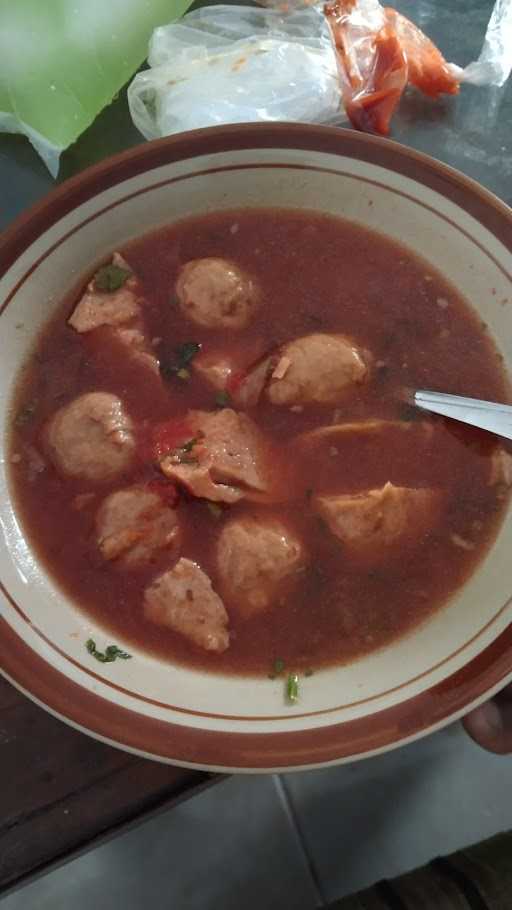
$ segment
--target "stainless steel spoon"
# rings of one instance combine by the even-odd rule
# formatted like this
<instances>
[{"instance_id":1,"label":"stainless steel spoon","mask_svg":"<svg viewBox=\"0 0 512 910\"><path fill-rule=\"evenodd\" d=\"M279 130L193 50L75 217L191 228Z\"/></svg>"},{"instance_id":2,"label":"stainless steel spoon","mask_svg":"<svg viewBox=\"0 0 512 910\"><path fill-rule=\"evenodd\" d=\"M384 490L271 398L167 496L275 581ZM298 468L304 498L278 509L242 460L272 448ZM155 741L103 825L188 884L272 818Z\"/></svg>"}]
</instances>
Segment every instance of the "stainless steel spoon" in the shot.
<instances>
[{"instance_id":1,"label":"stainless steel spoon","mask_svg":"<svg viewBox=\"0 0 512 910\"><path fill-rule=\"evenodd\" d=\"M488 431L508 439L512 439L512 406L460 396L430 391L421 390L414 393L414 404L424 410L454 419Z\"/></svg>"}]
</instances>

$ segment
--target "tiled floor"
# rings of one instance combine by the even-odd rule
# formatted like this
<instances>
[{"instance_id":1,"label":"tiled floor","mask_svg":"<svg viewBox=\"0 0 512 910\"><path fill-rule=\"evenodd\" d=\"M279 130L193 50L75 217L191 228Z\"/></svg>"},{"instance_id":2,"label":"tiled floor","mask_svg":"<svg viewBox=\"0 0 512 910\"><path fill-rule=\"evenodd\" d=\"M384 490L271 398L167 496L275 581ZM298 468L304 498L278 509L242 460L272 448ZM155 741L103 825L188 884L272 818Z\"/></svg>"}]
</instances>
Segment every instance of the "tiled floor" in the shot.
<instances>
[{"instance_id":1,"label":"tiled floor","mask_svg":"<svg viewBox=\"0 0 512 910\"><path fill-rule=\"evenodd\" d=\"M111 910L118 907L129 910L151 906L153 910L268 910L310 910L385 877L390 877L432 858L512 826L512 759L490 756L471 743L457 725L445 731L396 752L354 765L297 775L231 778L168 813L82 857L0 902L0 910Z\"/></svg>"}]
</instances>

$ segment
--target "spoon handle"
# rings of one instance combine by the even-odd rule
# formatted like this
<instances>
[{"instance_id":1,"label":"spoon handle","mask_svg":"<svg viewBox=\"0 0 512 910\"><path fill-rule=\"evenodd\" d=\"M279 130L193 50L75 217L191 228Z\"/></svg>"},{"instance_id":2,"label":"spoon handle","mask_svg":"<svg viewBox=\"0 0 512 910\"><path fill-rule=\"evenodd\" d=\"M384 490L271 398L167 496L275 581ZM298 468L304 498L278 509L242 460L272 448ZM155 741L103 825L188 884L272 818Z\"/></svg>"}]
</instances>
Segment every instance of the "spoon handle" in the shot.
<instances>
[{"instance_id":1,"label":"spoon handle","mask_svg":"<svg viewBox=\"0 0 512 910\"><path fill-rule=\"evenodd\" d=\"M414 393L414 404L422 409L472 425L499 435L508 439L512 439L512 406L460 396L430 391L421 390Z\"/></svg>"}]
</instances>

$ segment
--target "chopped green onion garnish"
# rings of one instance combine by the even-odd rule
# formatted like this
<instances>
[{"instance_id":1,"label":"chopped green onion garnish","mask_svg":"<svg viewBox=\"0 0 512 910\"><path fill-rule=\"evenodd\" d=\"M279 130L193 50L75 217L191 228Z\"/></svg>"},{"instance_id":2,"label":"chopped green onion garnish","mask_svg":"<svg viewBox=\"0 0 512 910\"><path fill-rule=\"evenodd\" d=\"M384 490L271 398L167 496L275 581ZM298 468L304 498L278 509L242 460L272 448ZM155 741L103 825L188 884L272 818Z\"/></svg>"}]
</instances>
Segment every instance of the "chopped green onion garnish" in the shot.
<instances>
[{"instance_id":1,"label":"chopped green onion garnish","mask_svg":"<svg viewBox=\"0 0 512 910\"><path fill-rule=\"evenodd\" d=\"M201 437L200 436L192 438L181 446L180 449L182 452L187 453L191 452L194 446L199 442Z\"/></svg>"},{"instance_id":2,"label":"chopped green onion garnish","mask_svg":"<svg viewBox=\"0 0 512 910\"><path fill-rule=\"evenodd\" d=\"M176 377L183 381L188 381L191 375L188 366L196 355L201 349L201 344L193 342L186 342L176 349L174 358L169 362L160 364L160 372L164 378L171 378Z\"/></svg>"},{"instance_id":3,"label":"chopped green onion garnish","mask_svg":"<svg viewBox=\"0 0 512 910\"><path fill-rule=\"evenodd\" d=\"M118 659L126 660L131 659L131 655L114 645L108 645L104 652L102 652L97 649L94 640L88 639L86 643L86 648L89 654L95 657L96 660L103 663L112 662Z\"/></svg>"},{"instance_id":4,"label":"chopped green onion garnish","mask_svg":"<svg viewBox=\"0 0 512 910\"><path fill-rule=\"evenodd\" d=\"M290 673L287 678L286 685L286 697L289 703L294 703L298 700L299 694L299 679L298 674L294 673Z\"/></svg>"},{"instance_id":5,"label":"chopped green onion garnish","mask_svg":"<svg viewBox=\"0 0 512 910\"><path fill-rule=\"evenodd\" d=\"M185 366L192 361L192 360L201 349L201 344L194 342L185 342L177 348L176 352L179 366Z\"/></svg>"},{"instance_id":6,"label":"chopped green onion garnish","mask_svg":"<svg viewBox=\"0 0 512 910\"><path fill-rule=\"evenodd\" d=\"M109 264L100 268L94 277L94 282L96 289L108 292L112 292L117 290L122 287L132 273L128 270L113 264Z\"/></svg>"}]
</instances>

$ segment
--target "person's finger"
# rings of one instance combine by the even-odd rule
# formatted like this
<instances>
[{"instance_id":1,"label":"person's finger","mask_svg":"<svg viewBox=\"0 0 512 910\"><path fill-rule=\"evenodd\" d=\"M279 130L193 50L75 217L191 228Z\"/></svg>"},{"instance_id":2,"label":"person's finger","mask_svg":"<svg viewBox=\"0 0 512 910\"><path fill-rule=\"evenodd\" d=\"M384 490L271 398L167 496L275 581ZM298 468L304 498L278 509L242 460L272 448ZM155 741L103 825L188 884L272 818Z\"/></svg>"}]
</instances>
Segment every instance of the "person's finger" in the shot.
<instances>
[{"instance_id":1,"label":"person's finger","mask_svg":"<svg viewBox=\"0 0 512 910\"><path fill-rule=\"evenodd\" d=\"M467 732L474 741L489 751L499 754L505 754L512 753L512 703L510 699L510 692L505 699L502 693L499 701L489 701L473 711L464 718L463 723Z\"/></svg>"}]
</instances>

